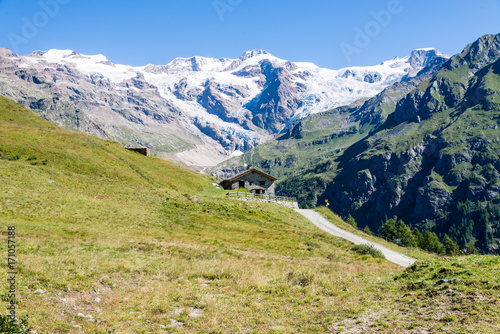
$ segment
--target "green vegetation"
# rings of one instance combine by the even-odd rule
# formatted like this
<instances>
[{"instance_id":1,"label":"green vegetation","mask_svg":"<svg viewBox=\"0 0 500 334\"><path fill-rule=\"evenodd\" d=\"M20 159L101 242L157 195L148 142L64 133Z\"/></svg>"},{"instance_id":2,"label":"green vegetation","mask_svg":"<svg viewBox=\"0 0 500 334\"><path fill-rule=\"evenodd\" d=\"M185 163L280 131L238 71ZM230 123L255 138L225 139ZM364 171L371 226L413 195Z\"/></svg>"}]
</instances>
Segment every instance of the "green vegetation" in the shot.
<instances>
[{"instance_id":1,"label":"green vegetation","mask_svg":"<svg viewBox=\"0 0 500 334\"><path fill-rule=\"evenodd\" d=\"M446 254L449 255L456 256L454 255L459 255L460 251L460 250L457 244L446 234L445 235L443 239L443 245L446 251Z\"/></svg>"},{"instance_id":2,"label":"green vegetation","mask_svg":"<svg viewBox=\"0 0 500 334\"><path fill-rule=\"evenodd\" d=\"M355 253L350 243L322 232L292 210L278 205L225 199L225 193L212 186L213 179L155 157L146 157L123 149L116 143L61 129L8 100L0 97L0 152L5 156L18 156L18 159L0 159L0 216L0 228L5 239L8 226L16 226L17 255L19 262L17 282L18 316L30 315L30 326L39 333L106 333L114 331L122 333L201 332L220 332L229 333L241 331L279 333L330 331L333 322L362 313L370 306L365 301L378 277L401 271L397 266L381 259ZM6 261L0 264L0 280L5 281L7 274ZM0 292L5 303L6 285L1 285ZM6 242L0 244L0 252L6 253Z\"/></svg>"},{"instance_id":3,"label":"green vegetation","mask_svg":"<svg viewBox=\"0 0 500 334\"><path fill-rule=\"evenodd\" d=\"M474 241L470 241L466 246L466 254L471 255L475 255L479 254L479 250L475 247L475 243Z\"/></svg>"},{"instance_id":4,"label":"green vegetation","mask_svg":"<svg viewBox=\"0 0 500 334\"><path fill-rule=\"evenodd\" d=\"M374 246L365 244L360 244L362 245L356 245L351 248L354 251L359 254L363 255L368 254L366 255L370 255L375 258L380 258L385 259L385 257L380 250L376 249Z\"/></svg>"},{"instance_id":5,"label":"green vegetation","mask_svg":"<svg viewBox=\"0 0 500 334\"><path fill-rule=\"evenodd\" d=\"M413 248L404 248L385 242L386 246L418 259L431 259L405 271L382 259L352 249L352 244L322 232L292 210L278 205L225 199L225 193L212 186L213 179L154 157L146 157L123 149L116 143L61 129L0 96L0 151L6 159L0 159L0 229L5 239L8 226L16 226L16 255L18 259L17 289L18 313L21 324L29 314L29 325L39 333L228 333L241 332L292 333L301 332L314 333L337 332L343 329L356 328L366 332L372 331L405 333L413 330L455 332L475 326L481 332L497 331L498 281L492 272L500 268L495 257L471 257L475 266L473 271L461 257L449 263ZM433 284L432 280L449 275L462 280L442 286L459 286L465 297L451 304ZM365 235L324 207L319 209L328 219L348 230ZM435 319L430 316L438 307L446 309L459 306L465 311L452 310ZM6 281L7 264L3 261L0 265L0 280ZM6 303L7 286L1 285L2 304ZM0 252L6 253L6 242L0 244ZM451 272L457 262L461 266L458 272ZM378 242L375 236L365 236Z\"/></svg>"},{"instance_id":6,"label":"green vegetation","mask_svg":"<svg viewBox=\"0 0 500 334\"><path fill-rule=\"evenodd\" d=\"M380 316L385 322L390 323L394 331L407 332L419 329L426 328L428 332L459 333L496 333L500 331L500 325L498 321L498 308L500 304L500 282L498 275L500 268L500 256L463 256L455 257L437 258L433 260L424 262L417 262L402 273L395 276L393 282L380 288L384 291L395 291L399 292L399 297L395 298L393 307L386 304L391 310Z\"/></svg>"},{"instance_id":7,"label":"green vegetation","mask_svg":"<svg viewBox=\"0 0 500 334\"><path fill-rule=\"evenodd\" d=\"M372 231L370 230L369 226L365 226L365 229L364 227L363 232L367 234L368 235L373 235Z\"/></svg>"},{"instance_id":8,"label":"green vegetation","mask_svg":"<svg viewBox=\"0 0 500 334\"><path fill-rule=\"evenodd\" d=\"M21 334L26 334L31 332L32 328L28 323L28 317L26 316L18 319L14 319L14 320L7 315L0 315L0 333Z\"/></svg>"},{"instance_id":9,"label":"green vegetation","mask_svg":"<svg viewBox=\"0 0 500 334\"><path fill-rule=\"evenodd\" d=\"M350 214L346 220L346 224L347 223L355 228L357 228L357 223L354 218L353 218Z\"/></svg>"},{"instance_id":10,"label":"green vegetation","mask_svg":"<svg viewBox=\"0 0 500 334\"><path fill-rule=\"evenodd\" d=\"M392 219L390 219L381 226L380 231L382 237L389 241L400 244L405 247L418 247L423 250L433 253L439 254L456 255L460 254L459 246L446 234L444 235L442 244L437 235L433 232L429 231L425 231L424 235L415 227L412 231L401 219L397 223ZM466 254L477 254L475 253L471 253L467 250ZM473 249L472 246L468 246L467 249Z\"/></svg>"}]
</instances>

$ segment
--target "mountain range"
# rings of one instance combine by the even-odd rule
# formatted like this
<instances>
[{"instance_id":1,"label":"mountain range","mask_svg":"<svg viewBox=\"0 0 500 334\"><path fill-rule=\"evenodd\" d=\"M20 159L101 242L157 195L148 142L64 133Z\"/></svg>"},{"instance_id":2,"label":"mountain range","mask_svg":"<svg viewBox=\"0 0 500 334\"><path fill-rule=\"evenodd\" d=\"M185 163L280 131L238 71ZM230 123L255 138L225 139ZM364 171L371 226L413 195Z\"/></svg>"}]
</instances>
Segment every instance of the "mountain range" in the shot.
<instances>
[{"instance_id":1,"label":"mountain range","mask_svg":"<svg viewBox=\"0 0 500 334\"><path fill-rule=\"evenodd\" d=\"M408 81L431 68L441 64L449 57L434 49L418 49L406 57L393 59L374 66L345 68L340 70L324 69L310 63L301 63L282 60L263 50L246 51L239 59L194 57L175 59L165 66L149 65L138 67L115 64L102 55L87 56L71 50L38 51L22 56L2 48L0 52L0 94L19 103L45 118L67 129L79 130L101 138L115 140L125 145L149 147L156 155L200 169L217 164L230 157L239 155L275 137L302 118L375 95L395 83Z\"/></svg>"}]
</instances>

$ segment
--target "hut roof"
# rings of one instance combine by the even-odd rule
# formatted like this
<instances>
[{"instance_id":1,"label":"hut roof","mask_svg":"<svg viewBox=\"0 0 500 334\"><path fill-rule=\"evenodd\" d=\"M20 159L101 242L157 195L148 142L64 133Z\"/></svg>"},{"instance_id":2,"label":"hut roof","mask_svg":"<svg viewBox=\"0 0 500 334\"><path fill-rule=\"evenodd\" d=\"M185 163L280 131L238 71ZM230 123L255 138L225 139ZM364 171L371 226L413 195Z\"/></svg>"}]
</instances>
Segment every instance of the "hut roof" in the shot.
<instances>
[{"instance_id":1,"label":"hut roof","mask_svg":"<svg viewBox=\"0 0 500 334\"><path fill-rule=\"evenodd\" d=\"M226 180L231 182L243 176L247 175L251 173L256 173L269 179L273 181L275 181L278 179L268 174L254 168L251 168L241 173L236 175L231 178Z\"/></svg>"}]
</instances>

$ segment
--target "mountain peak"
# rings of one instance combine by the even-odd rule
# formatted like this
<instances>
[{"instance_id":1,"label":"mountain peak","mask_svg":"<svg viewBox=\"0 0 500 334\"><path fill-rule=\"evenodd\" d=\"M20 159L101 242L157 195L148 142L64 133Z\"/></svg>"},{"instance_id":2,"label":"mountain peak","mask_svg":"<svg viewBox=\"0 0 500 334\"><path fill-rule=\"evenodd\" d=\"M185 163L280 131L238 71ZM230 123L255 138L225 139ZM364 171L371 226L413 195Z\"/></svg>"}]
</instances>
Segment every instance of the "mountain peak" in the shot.
<instances>
[{"instance_id":1,"label":"mountain peak","mask_svg":"<svg viewBox=\"0 0 500 334\"><path fill-rule=\"evenodd\" d=\"M239 59L242 61L244 61L251 58L263 55L273 56L270 53L264 50L258 49L253 49L255 50L248 51L243 54Z\"/></svg>"},{"instance_id":2,"label":"mountain peak","mask_svg":"<svg viewBox=\"0 0 500 334\"><path fill-rule=\"evenodd\" d=\"M467 62L473 67L480 68L486 63L492 62L500 57L500 34L490 34L488 35L484 35L474 42L466 46L462 53L453 58L457 57L461 58Z\"/></svg>"},{"instance_id":3,"label":"mountain peak","mask_svg":"<svg viewBox=\"0 0 500 334\"><path fill-rule=\"evenodd\" d=\"M412 68L423 67L428 66L433 59L437 57L446 58L450 58L450 56L444 54L438 50L434 48L420 48L412 51L409 57L408 61Z\"/></svg>"},{"instance_id":4,"label":"mountain peak","mask_svg":"<svg viewBox=\"0 0 500 334\"><path fill-rule=\"evenodd\" d=\"M35 51L28 54L24 55L24 57L33 58L40 58L50 63L57 63L62 61L66 61L72 63L105 63L103 62L110 63L110 62L105 56L101 54L89 55L85 55L73 50L69 50L51 49L47 51Z\"/></svg>"}]
</instances>

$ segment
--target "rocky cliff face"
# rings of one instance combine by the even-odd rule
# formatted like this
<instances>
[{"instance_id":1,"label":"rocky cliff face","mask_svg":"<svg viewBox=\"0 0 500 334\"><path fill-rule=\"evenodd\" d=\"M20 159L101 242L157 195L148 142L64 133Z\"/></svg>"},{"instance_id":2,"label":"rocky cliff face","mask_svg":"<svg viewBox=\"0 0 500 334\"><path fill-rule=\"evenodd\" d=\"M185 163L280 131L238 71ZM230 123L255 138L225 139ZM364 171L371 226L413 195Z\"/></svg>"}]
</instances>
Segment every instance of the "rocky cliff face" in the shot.
<instances>
[{"instance_id":1,"label":"rocky cliff face","mask_svg":"<svg viewBox=\"0 0 500 334\"><path fill-rule=\"evenodd\" d=\"M395 82L412 77L426 63L414 55L370 67L345 69L338 71L323 69L309 63L294 63L277 58L262 50L249 51L237 59L215 59L199 57L179 58L166 65L137 67L115 64L101 55L89 56L70 50L37 51L21 57L5 49L0 49L0 93L31 109L38 114L64 127L119 141L125 144L147 146L158 155L194 166L210 166L235 154L246 151L278 134L299 119L336 106L350 103L361 97L371 97ZM423 50L416 52L426 59L447 59L435 50Z\"/></svg>"},{"instance_id":2,"label":"rocky cliff face","mask_svg":"<svg viewBox=\"0 0 500 334\"><path fill-rule=\"evenodd\" d=\"M388 218L396 217L425 230L433 230L441 234L447 233L462 246L473 239L484 252L497 252L499 248L500 226L500 140L499 136L500 116L500 35L487 35L466 47L462 53L451 58L432 78L421 83L416 89L400 99L394 110L383 124L370 135L347 148L332 164L331 179L325 178L325 187L317 198L305 198L319 204L328 198L332 210L344 216L352 214L361 226L367 225L374 231ZM284 182L283 189L290 189L296 177Z\"/></svg>"}]
</instances>

